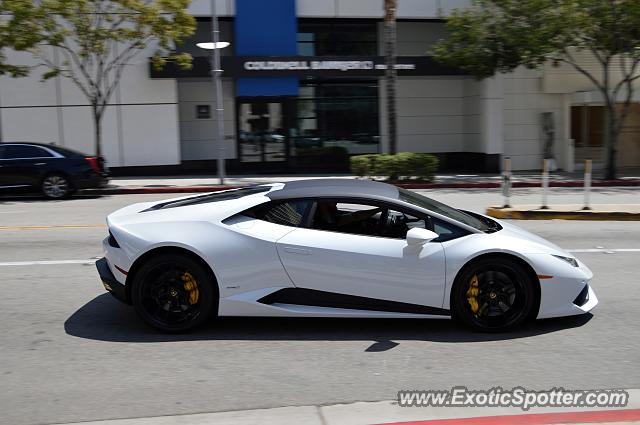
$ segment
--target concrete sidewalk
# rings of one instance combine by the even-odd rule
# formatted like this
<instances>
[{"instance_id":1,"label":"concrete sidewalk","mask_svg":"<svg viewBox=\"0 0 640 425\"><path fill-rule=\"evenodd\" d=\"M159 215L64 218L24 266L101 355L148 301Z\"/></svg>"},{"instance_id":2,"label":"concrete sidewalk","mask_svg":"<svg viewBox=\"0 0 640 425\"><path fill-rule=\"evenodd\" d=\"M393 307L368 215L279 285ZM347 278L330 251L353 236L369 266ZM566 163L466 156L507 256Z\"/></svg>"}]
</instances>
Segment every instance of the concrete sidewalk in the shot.
<instances>
[{"instance_id":1,"label":"concrete sidewalk","mask_svg":"<svg viewBox=\"0 0 640 425\"><path fill-rule=\"evenodd\" d=\"M171 193L208 192L249 185L291 181L316 178L356 178L350 175L285 175L281 176L231 176L226 179L224 185L219 184L217 177L211 176L135 177L116 177L112 178L108 187L101 189L90 189L84 193L101 194ZM475 188L480 189L497 188L501 187L501 176L493 174L444 174L436 176L434 182L400 182L395 184L410 189L434 189L438 188L461 189ZM582 187L584 183L578 174L553 173L550 177L550 187ZM640 176L626 176L613 181L605 180L593 180L593 187L640 187ZM541 187L541 178L539 174L529 174L515 174L512 179L512 188Z\"/></svg>"},{"instance_id":2,"label":"concrete sidewalk","mask_svg":"<svg viewBox=\"0 0 640 425\"><path fill-rule=\"evenodd\" d=\"M636 204L595 204L591 206L589 210L583 209L583 205L574 204L560 205L554 205L546 209L541 209L539 205L523 205L506 208L502 207L489 207L486 212L489 216L501 219L542 220L566 220L619 221L640 221L640 203Z\"/></svg>"},{"instance_id":3,"label":"concrete sidewalk","mask_svg":"<svg viewBox=\"0 0 640 425\"><path fill-rule=\"evenodd\" d=\"M527 424L531 425L552 424L582 424L591 423L612 424L616 423L640 424L639 390L629 390L630 399L628 407L617 409L593 409L589 410L573 408L532 408L525 412L518 408L476 407L451 408L437 407L399 407L396 401L366 402L321 406L296 406L265 409L140 418L75 423L79 425L273 425L365 425L373 424L393 425L488 425Z\"/></svg>"}]
</instances>

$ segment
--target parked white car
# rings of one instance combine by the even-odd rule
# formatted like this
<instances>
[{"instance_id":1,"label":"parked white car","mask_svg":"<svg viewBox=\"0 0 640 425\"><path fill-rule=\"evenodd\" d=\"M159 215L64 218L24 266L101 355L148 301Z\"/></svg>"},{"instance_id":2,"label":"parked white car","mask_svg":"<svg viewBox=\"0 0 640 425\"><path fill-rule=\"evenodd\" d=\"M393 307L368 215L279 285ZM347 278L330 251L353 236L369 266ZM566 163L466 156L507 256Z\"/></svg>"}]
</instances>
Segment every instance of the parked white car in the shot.
<instances>
[{"instance_id":1,"label":"parked white car","mask_svg":"<svg viewBox=\"0 0 640 425\"><path fill-rule=\"evenodd\" d=\"M593 273L579 260L549 242L515 226L474 213L458 210L413 192L382 183L347 179L319 179L248 187L157 202L134 204L108 215L109 237L103 241L105 257L96 263L105 288L122 301L133 305L144 322L164 332L184 332L216 316L280 316L454 318L478 330L503 331L531 319L583 314L595 307L598 301L589 283Z\"/></svg>"}]
</instances>

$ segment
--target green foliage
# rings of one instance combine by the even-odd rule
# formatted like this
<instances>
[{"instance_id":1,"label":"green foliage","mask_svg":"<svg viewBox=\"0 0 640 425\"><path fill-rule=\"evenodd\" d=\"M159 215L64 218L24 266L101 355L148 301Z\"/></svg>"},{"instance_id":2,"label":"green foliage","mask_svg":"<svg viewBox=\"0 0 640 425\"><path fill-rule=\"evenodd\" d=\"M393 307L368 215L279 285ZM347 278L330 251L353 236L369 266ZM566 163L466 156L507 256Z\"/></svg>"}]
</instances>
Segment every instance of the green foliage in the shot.
<instances>
[{"instance_id":1,"label":"green foliage","mask_svg":"<svg viewBox=\"0 0 640 425\"><path fill-rule=\"evenodd\" d=\"M436 44L432 52L436 59L465 70L479 79L490 77L499 72L509 72L520 66L534 69L547 62L555 66L565 62L586 77L603 96L608 118L604 138L607 149L607 179L615 178L616 145L623 123L629 112L634 90L634 82L640 78L640 0L474 0L474 5L464 10L456 11L446 20L450 36ZM578 52L589 52L593 58L589 67L575 57ZM626 90L626 95L620 109L615 105Z\"/></svg>"},{"instance_id":2,"label":"green foliage","mask_svg":"<svg viewBox=\"0 0 640 425\"><path fill-rule=\"evenodd\" d=\"M617 55L626 55L632 60L640 58L640 3L636 0L474 0L474 7L455 11L447 21L450 37L439 42L433 49L434 56L439 60L461 68L480 78L490 77L497 72L509 72L522 65L534 69L548 61L574 63L572 51L588 50L605 59Z\"/></svg>"},{"instance_id":3,"label":"green foliage","mask_svg":"<svg viewBox=\"0 0 640 425\"><path fill-rule=\"evenodd\" d=\"M351 167L352 173L360 177L377 176L385 177L390 180L397 180L401 178L416 178L420 180L432 181L438 166L438 159L432 154L403 152L395 155L383 154L360 155L351 157Z\"/></svg>"},{"instance_id":4,"label":"green foliage","mask_svg":"<svg viewBox=\"0 0 640 425\"><path fill-rule=\"evenodd\" d=\"M350 162L351 172L357 176L362 177L366 177L372 175L371 164L371 158L375 155L358 155L350 158Z\"/></svg>"},{"instance_id":5,"label":"green foliage","mask_svg":"<svg viewBox=\"0 0 640 425\"><path fill-rule=\"evenodd\" d=\"M39 42L39 28L35 19L37 16L36 12L37 8L32 0L0 0L0 14L4 16L0 20L0 75L9 75L13 77L20 77L28 75L29 69L27 66L6 63L6 58L5 49L11 49L19 51L23 51L33 47Z\"/></svg>"}]
</instances>

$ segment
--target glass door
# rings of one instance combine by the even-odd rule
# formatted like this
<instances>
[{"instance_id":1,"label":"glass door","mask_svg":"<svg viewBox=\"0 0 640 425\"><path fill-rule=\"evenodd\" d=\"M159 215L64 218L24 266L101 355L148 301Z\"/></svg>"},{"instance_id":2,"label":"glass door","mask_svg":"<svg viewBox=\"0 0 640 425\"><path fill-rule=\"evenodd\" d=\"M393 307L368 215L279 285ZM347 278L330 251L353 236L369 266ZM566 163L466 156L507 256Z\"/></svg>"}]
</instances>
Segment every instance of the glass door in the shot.
<instances>
[{"instance_id":1,"label":"glass door","mask_svg":"<svg viewBox=\"0 0 640 425\"><path fill-rule=\"evenodd\" d=\"M238 109L238 134L239 158L241 162L282 162L287 160L287 150L288 142L284 122L284 102L272 102L261 100L240 101Z\"/></svg>"}]
</instances>

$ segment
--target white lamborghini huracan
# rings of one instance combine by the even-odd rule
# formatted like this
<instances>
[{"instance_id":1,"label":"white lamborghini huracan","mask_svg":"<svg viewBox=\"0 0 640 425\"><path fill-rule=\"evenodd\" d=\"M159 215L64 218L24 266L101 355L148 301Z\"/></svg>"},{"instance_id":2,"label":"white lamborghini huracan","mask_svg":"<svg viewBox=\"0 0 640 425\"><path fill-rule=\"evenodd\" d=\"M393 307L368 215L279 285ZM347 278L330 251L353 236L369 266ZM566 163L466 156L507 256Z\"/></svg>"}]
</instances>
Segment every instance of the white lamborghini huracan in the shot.
<instances>
[{"instance_id":1,"label":"white lamborghini huracan","mask_svg":"<svg viewBox=\"0 0 640 425\"><path fill-rule=\"evenodd\" d=\"M182 332L199 325L214 316L294 316L431 318L451 316L476 329L487 331L503 331L530 319L584 314L596 306L598 300L589 285L592 273L583 263L553 244L515 226L471 212L458 210L413 192L378 182L346 179L317 179L248 187L158 202L134 204L108 215L109 236L103 242L105 257L96 263L104 287L117 298L132 305L145 323L165 332Z\"/></svg>"}]
</instances>

